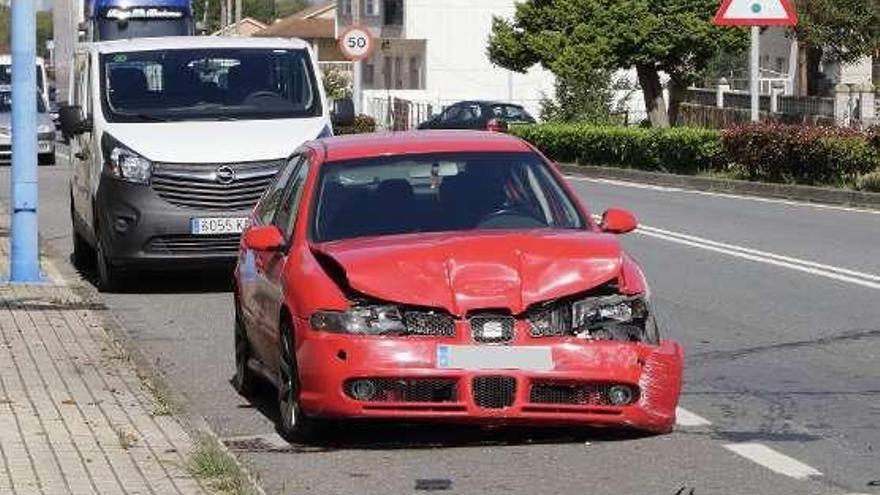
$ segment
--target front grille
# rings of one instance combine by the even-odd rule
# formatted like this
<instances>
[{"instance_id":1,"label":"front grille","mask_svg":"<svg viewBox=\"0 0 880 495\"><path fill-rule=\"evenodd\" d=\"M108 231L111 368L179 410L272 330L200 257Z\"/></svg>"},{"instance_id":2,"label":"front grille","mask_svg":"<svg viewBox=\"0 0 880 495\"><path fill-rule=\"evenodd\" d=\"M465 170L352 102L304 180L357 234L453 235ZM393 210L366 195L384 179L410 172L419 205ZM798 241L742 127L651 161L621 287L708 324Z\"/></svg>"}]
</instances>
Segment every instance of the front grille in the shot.
<instances>
[{"instance_id":1,"label":"front grille","mask_svg":"<svg viewBox=\"0 0 880 495\"><path fill-rule=\"evenodd\" d=\"M240 242L240 234L226 234L206 236L186 235L163 236L151 238L145 249L147 252L161 254L237 254Z\"/></svg>"},{"instance_id":2,"label":"front grille","mask_svg":"<svg viewBox=\"0 0 880 495\"><path fill-rule=\"evenodd\" d=\"M474 377L472 384L473 400L478 407L486 409L500 409L512 406L513 404L516 392L516 379L512 377L496 376Z\"/></svg>"},{"instance_id":3,"label":"front grille","mask_svg":"<svg viewBox=\"0 0 880 495\"><path fill-rule=\"evenodd\" d=\"M358 399L352 392L352 384L363 379L349 381L346 386L346 394L353 398L370 402L425 403L444 403L457 401L457 379L423 379L419 378L413 379L382 379L365 379L375 385L375 391L371 397Z\"/></svg>"},{"instance_id":4,"label":"front grille","mask_svg":"<svg viewBox=\"0 0 880 495\"><path fill-rule=\"evenodd\" d=\"M513 339L514 333L515 320L513 317L504 315L489 315L478 315L472 316L469 320L472 335L474 342L487 343L502 343L509 342Z\"/></svg>"},{"instance_id":5,"label":"front grille","mask_svg":"<svg viewBox=\"0 0 880 495\"><path fill-rule=\"evenodd\" d=\"M221 164L155 164L152 176L152 188L161 198L177 206L209 210L245 210L253 207L270 184L283 162L279 161L265 161L225 165ZM227 183L218 181L218 170L222 167L228 167L234 171L234 179Z\"/></svg>"},{"instance_id":6,"label":"front grille","mask_svg":"<svg viewBox=\"0 0 880 495\"><path fill-rule=\"evenodd\" d=\"M555 404L601 406L613 406L609 398L610 384L600 383L575 383L553 382L536 382L531 385L529 402L536 404Z\"/></svg>"},{"instance_id":7,"label":"front grille","mask_svg":"<svg viewBox=\"0 0 880 495\"><path fill-rule=\"evenodd\" d=\"M403 316L405 325L408 332L414 335L427 336L437 336L450 337L455 335L455 322L452 316L448 314L425 311L406 311Z\"/></svg>"}]
</instances>

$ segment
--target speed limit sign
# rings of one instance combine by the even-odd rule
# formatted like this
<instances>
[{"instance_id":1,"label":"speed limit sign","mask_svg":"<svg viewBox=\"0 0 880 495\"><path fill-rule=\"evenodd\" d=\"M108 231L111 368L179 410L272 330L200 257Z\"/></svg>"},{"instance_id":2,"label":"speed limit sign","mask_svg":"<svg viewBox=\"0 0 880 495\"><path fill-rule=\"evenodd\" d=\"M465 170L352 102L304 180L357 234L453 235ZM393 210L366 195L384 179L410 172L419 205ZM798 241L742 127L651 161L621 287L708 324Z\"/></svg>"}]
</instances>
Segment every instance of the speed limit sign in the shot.
<instances>
[{"instance_id":1,"label":"speed limit sign","mask_svg":"<svg viewBox=\"0 0 880 495\"><path fill-rule=\"evenodd\" d=\"M370 32L365 28L353 26L345 30L338 40L340 49L345 57L350 60L355 61L366 59L370 56L375 46L375 41Z\"/></svg>"}]
</instances>

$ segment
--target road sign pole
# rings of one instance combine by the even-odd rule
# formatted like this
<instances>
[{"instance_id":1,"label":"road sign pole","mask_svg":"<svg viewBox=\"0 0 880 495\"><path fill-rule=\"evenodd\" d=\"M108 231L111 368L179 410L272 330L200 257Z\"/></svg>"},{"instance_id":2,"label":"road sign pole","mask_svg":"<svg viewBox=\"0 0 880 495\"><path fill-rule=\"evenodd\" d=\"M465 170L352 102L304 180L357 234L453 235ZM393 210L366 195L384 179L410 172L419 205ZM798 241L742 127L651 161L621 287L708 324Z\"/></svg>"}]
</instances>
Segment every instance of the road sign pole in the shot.
<instances>
[{"instance_id":1,"label":"road sign pole","mask_svg":"<svg viewBox=\"0 0 880 495\"><path fill-rule=\"evenodd\" d=\"M751 26L751 44L750 67L750 81L751 103L751 122L760 122L760 94L759 90L760 68L760 26Z\"/></svg>"},{"instance_id":2,"label":"road sign pole","mask_svg":"<svg viewBox=\"0 0 880 495\"><path fill-rule=\"evenodd\" d=\"M358 59L353 62L352 68L353 72L352 83L352 91L355 114L359 115L363 113L363 96L362 73L362 59ZM360 0L354 0L352 7L352 17L353 25L357 26L360 22Z\"/></svg>"},{"instance_id":3,"label":"road sign pole","mask_svg":"<svg viewBox=\"0 0 880 495\"><path fill-rule=\"evenodd\" d=\"M34 282L40 279L37 210L37 114L36 43L36 9L34 1L14 1L11 7L12 85L12 188L11 192L12 208L10 243L10 281L15 282Z\"/></svg>"}]
</instances>

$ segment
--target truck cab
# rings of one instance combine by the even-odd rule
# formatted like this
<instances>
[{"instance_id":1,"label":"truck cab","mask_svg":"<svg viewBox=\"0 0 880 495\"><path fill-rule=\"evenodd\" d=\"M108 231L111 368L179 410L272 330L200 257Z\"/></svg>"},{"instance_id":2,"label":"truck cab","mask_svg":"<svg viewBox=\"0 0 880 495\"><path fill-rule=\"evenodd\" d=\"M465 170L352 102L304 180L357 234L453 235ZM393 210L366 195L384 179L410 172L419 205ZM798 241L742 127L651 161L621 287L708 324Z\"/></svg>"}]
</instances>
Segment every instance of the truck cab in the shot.
<instances>
[{"instance_id":1,"label":"truck cab","mask_svg":"<svg viewBox=\"0 0 880 495\"><path fill-rule=\"evenodd\" d=\"M86 9L86 39L92 42L122 39L173 36L186 36L194 34L193 12L190 0L89 0Z\"/></svg>"}]
</instances>

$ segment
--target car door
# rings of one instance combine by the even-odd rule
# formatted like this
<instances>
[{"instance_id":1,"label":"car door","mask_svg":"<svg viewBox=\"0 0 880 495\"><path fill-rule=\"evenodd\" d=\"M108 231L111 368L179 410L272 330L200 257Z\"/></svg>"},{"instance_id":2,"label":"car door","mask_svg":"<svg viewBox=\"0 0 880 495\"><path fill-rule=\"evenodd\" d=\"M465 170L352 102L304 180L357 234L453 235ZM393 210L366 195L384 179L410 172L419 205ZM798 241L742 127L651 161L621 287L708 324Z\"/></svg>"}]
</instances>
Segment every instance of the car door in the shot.
<instances>
[{"instance_id":1,"label":"car door","mask_svg":"<svg viewBox=\"0 0 880 495\"><path fill-rule=\"evenodd\" d=\"M285 266L296 223L299 218L300 207L311 167L309 155L303 155L282 196L282 200L274 218L273 223L282 233L288 247L282 252L264 252L256 255L256 268L258 281L256 298L260 311L258 328L262 331L261 340L263 346L261 360L274 371L278 366L278 355L277 351L281 310L285 295L283 290L282 281Z\"/></svg>"},{"instance_id":2,"label":"car door","mask_svg":"<svg viewBox=\"0 0 880 495\"><path fill-rule=\"evenodd\" d=\"M244 324L251 339L258 339L261 333L256 330L261 321L260 316L260 304L256 297L259 280L257 269L257 258L258 254L255 250L246 249L238 267L236 292L238 299L239 316ZM267 190L255 208L251 220L251 226L272 225L290 181L303 158L299 153L289 159L279 172L273 183ZM254 347L260 347L255 342Z\"/></svg>"},{"instance_id":3,"label":"car door","mask_svg":"<svg viewBox=\"0 0 880 495\"><path fill-rule=\"evenodd\" d=\"M92 180L92 163L95 159L94 132L90 131L72 137L69 144L69 158L72 169L71 178L71 193L74 207L80 219L90 227L94 226L93 211L91 198L93 189ZM78 53L75 57L72 92L70 98L72 104L80 107L84 119L90 118L93 113L91 85L92 81L91 66L91 58L89 53Z\"/></svg>"},{"instance_id":4,"label":"car door","mask_svg":"<svg viewBox=\"0 0 880 495\"><path fill-rule=\"evenodd\" d=\"M429 128L434 129L453 129L456 124L462 107L457 104L449 107L444 110L436 121L430 124Z\"/></svg>"}]
</instances>

